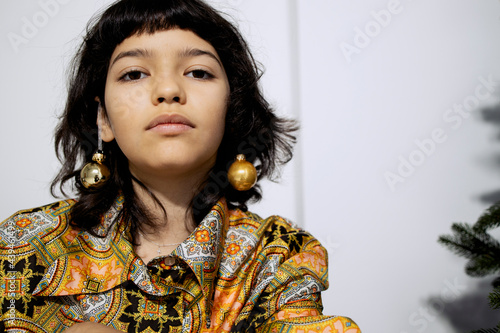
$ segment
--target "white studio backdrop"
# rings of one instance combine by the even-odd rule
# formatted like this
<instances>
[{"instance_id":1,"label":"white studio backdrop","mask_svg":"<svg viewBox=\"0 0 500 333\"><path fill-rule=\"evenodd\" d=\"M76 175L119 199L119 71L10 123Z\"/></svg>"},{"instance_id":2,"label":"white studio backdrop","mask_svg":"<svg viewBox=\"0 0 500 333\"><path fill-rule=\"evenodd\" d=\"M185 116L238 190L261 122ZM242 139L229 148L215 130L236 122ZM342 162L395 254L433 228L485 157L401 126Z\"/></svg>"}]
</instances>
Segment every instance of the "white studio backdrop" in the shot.
<instances>
[{"instance_id":1,"label":"white studio backdrop","mask_svg":"<svg viewBox=\"0 0 500 333\"><path fill-rule=\"evenodd\" d=\"M500 1L496 0L330 0L212 0L212 4L233 18L249 41L256 57L266 69L262 84L267 97L280 113L300 119L302 125L295 159L285 170L280 184L264 184L264 200L250 209L263 216L277 214L290 218L318 237L330 253L330 289L322 295L326 314L345 314L356 320L364 332L431 333L459 332L457 321L460 305L470 317L478 304L467 302L487 280L469 278L464 273L464 261L436 243L438 235L449 234L452 221L474 222L490 204L480 198L500 189L500 181L495 159L500 149L498 128L484 120L484 109L497 107L500 102ZM3 108L0 126L3 183L0 218L4 219L17 210L52 202L48 185L58 168L53 149L53 130L64 103L65 93L65 70L89 18L110 2L102 0L3 0L0 4L0 42L3 71L0 93Z\"/></svg>"}]
</instances>

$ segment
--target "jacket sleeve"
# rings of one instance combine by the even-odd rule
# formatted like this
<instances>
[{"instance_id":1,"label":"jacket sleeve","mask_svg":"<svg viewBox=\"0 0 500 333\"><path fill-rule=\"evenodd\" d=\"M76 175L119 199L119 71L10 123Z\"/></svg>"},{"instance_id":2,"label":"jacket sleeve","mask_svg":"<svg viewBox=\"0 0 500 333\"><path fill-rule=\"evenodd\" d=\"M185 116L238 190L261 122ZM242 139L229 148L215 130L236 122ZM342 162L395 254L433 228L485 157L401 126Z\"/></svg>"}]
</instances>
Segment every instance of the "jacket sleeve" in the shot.
<instances>
[{"instance_id":1,"label":"jacket sleeve","mask_svg":"<svg viewBox=\"0 0 500 333\"><path fill-rule=\"evenodd\" d=\"M328 288L328 262L326 249L312 236L303 230L294 228L279 221L270 227L270 231L266 237L267 241L260 253L265 260L261 270L256 278L255 291L262 287L262 291L257 298L253 300L253 306L246 320L240 322L232 329L236 332L302 332L306 333L319 332L357 333L361 331L354 321L348 318L339 316L324 316L320 293ZM275 264L267 264L273 260Z\"/></svg>"}]
</instances>

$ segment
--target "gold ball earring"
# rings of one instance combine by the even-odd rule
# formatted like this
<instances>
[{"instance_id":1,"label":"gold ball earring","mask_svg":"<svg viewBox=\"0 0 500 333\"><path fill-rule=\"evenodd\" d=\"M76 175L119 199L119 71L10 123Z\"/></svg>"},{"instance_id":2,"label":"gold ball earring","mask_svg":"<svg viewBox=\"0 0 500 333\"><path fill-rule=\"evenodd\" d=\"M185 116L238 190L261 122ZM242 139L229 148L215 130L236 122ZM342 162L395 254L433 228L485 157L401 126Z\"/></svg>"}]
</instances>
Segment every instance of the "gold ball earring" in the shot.
<instances>
[{"instance_id":1,"label":"gold ball earring","mask_svg":"<svg viewBox=\"0 0 500 333\"><path fill-rule=\"evenodd\" d=\"M231 165L228 171L228 179L231 184L236 190L241 191L246 191L252 188L255 184L257 180L257 171L253 164L245 160L245 156L242 154L238 154L236 159Z\"/></svg>"},{"instance_id":2,"label":"gold ball earring","mask_svg":"<svg viewBox=\"0 0 500 333\"><path fill-rule=\"evenodd\" d=\"M110 172L108 168L103 164L105 157L102 151L103 150L99 150L93 155L92 160L95 162L90 162L85 165L82 169L80 173L80 181L85 188L99 188L103 186L108 180L110 176Z\"/></svg>"},{"instance_id":3,"label":"gold ball earring","mask_svg":"<svg viewBox=\"0 0 500 333\"><path fill-rule=\"evenodd\" d=\"M85 165L80 172L80 182L85 188L89 188L96 189L101 187L109 180L110 176L110 172L108 168L103 163L105 159L102 146L101 129L102 114L103 110L101 105L99 101L98 108L97 116L98 136L98 150L94 153L92 158L93 162L90 162Z\"/></svg>"}]
</instances>

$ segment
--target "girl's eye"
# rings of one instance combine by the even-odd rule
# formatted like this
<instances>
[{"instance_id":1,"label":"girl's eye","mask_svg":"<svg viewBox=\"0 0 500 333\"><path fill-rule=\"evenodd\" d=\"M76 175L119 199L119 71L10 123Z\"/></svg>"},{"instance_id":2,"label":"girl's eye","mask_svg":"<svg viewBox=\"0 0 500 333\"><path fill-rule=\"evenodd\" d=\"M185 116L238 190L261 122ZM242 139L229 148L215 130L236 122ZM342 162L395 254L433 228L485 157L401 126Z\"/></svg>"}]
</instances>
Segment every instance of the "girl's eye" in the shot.
<instances>
[{"instance_id":1,"label":"girl's eye","mask_svg":"<svg viewBox=\"0 0 500 333\"><path fill-rule=\"evenodd\" d=\"M208 72L204 70L198 69L199 70L194 70L188 73L187 75L188 77L192 77L196 79L205 79L205 80L213 78L214 76Z\"/></svg>"},{"instance_id":2,"label":"girl's eye","mask_svg":"<svg viewBox=\"0 0 500 333\"><path fill-rule=\"evenodd\" d=\"M134 70L126 73L122 76L121 76L120 80L127 81L134 81L145 78L146 76L146 74L142 72Z\"/></svg>"}]
</instances>

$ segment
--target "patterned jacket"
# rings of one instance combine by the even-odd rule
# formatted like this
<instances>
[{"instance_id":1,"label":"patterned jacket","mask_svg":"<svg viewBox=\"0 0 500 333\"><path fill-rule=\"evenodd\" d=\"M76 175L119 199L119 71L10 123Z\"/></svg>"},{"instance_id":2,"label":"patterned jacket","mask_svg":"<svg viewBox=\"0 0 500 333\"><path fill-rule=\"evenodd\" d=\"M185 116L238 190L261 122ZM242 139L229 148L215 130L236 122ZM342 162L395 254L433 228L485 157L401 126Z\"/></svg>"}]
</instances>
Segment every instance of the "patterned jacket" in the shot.
<instances>
[{"instance_id":1,"label":"patterned jacket","mask_svg":"<svg viewBox=\"0 0 500 333\"><path fill-rule=\"evenodd\" d=\"M65 200L42 207L18 212L0 224L0 331L15 332L59 332L80 321L95 321L125 332L323 332L360 333L358 326L348 318L323 316L320 292L327 288L327 252L313 236L275 215L263 220L257 215L239 210L228 210L225 200L219 201L190 236L173 251L169 257L161 256L152 260L146 265L135 253L124 221L120 218L123 200L119 197L96 230L101 237L96 237L69 224L69 213L75 200Z\"/></svg>"}]
</instances>

